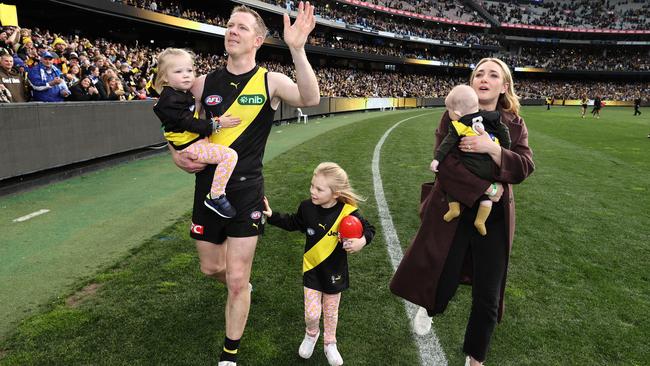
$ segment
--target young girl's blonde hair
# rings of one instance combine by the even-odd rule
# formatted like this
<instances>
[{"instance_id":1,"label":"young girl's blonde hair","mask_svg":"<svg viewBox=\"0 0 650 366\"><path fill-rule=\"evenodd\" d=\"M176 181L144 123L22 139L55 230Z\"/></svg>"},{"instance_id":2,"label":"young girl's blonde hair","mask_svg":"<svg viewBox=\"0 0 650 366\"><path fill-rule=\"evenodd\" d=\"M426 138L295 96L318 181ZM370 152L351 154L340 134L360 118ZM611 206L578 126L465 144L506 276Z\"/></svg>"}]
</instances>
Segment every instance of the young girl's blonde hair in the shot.
<instances>
[{"instance_id":1,"label":"young girl's blonde hair","mask_svg":"<svg viewBox=\"0 0 650 366\"><path fill-rule=\"evenodd\" d=\"M513 113L513 114L518 116L520 108L519 96L517 96L514 90L514 83L511 71L505 62L497 58L482 58L472 72L470 78L470 85L472 85L473 80L480 65L487 62L493 62L500 66L503 72L503 82L507 85L505 93L500 95L497 102L497 108L507 112Z\"/></svg>"},{"instance_id":2,"label":"young girl's blonde hair","mask_svg":"<svg viewBox=\"0 0 650 366\"><path fill-rule=\"evenodd\" d=\"M192 53L184 49L174 48L167 48L158 55L157 60L157 71L156 78L153 85L156 91L160 94L164 86L168 85L168 81L166 77L167 70L169 69L171 65L170 56L186 56L190 58L193 65L194 61L194 57Z\"/></svg>"},{"instance_id":3,"label":"young girl's blonde hair","mask_svg":"<svg viewBox=\"0 0 650 366\"><path fill-rule=\"evenodd\" d=\"M316 167L313 173L314 176L321 175L327 179L332 192L338 194L339 196L337 200L351 205L356 207L358 202L366 200L362 196L358 195L350 185L347 173L337 164L332 162L323 162Z\"/></svg>"}]
</instances>

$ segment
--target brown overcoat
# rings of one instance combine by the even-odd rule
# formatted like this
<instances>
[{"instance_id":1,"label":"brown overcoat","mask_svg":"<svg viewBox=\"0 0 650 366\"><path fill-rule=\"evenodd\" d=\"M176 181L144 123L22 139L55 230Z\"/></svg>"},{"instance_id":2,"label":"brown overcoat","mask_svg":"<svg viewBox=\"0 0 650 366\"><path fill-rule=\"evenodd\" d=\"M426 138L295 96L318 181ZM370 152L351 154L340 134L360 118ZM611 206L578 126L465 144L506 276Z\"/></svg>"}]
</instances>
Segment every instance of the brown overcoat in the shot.
<instances>
[{"instance_id":1,"label":"brown overcoat","mask_svg":"<svg viewBox=\"0 0 650 366\"><path fill-rule=\"evenodd\" d=\"M508 236L508 240L502 244L508 246L508 258L512 246L515 227L515 205L511 185L520 183L534 171L532 152L528 145L528 132L523 119L510 113L502 112L501 119L510 130L511 150L502 149L501 167L496 170L492 181L482 180L467 170L459 158L459 149L455 149L444 159L439 168L438 178L434 184L423 184L420 211L421 225L390 283L390 289L396 295L425 308L431 315L443 311L447 304L435 304L437 287L459 220L453 220L448 223L442 219L448 208L446 193L455 198L466 207L471 207L488 188L493 181L503 183L504 191L502 198ZM450 122L449 113L445 113L436 132L436 148L447 134ZM471 284L472 273L471 256L466 256L461 277L463 283ZM501 286L501 291L498 321L502 318L504 307L504 296L507 268Z\"/></svg>"}]
</instances>

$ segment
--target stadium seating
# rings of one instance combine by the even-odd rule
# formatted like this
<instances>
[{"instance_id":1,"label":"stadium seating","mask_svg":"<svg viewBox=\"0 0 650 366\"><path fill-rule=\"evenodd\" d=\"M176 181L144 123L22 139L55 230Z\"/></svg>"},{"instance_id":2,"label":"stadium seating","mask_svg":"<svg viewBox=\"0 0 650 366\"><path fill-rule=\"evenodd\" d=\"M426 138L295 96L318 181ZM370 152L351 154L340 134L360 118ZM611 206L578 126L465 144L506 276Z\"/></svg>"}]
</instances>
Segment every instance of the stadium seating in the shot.
<instances>
[{"instance_id":1,"label":"stadium seating","mask_svg":"<svg viewBox=\"0 0 650 366\"><path fill-rule=\"evenodd\" d=\"M325 1L318 4L319 24L309 41L308 51L320 83L322 95L336 97L443 97L452 85L466 81L472 64L483 57L500 57L512 67L516 75L516 90L522 97L535 99L548 96L579 100L583 95L597 93L606 99L631 100L649 93L650 65L649 57L650 45L646 35L614 37L590 33L578 41L573 33L539 31L539 37L521 37L519 32L488 25L490 19L480 17L481 8L470 9L470 5L452 1L433 1L429 2L384 0L365 2L353 7L346 1ZM22 28L17 42L10 42L12 30L6 29L0 39L0 45L14 55L15 64L24 71L37 62L39 53L46 50L58 52L55 62L72 87L94 66L98 66L100 74L115 74L121 81L117 87L127 100L157 96L150 86L155 73L155 55L166 45L160 40L155 46L144 44L130 44L118 38L85 37L83 29L76 34L60 32L56 29L44 29L45 24ZM482 1L483 8L500 21L536 25L571 26L570 20L595 28L607 26L629 30L650 28L647 17L650 6L635 0L611 0L608 8L588 6L594 2L584 1L570 2L548 1L538 5L534 2ZM116 0L111 2L224 28L228 16L228 11L200 1L189 2L142 0ZM291 74L293 69L287 57L278 57L279 51L269 50L260 54L261 63L270 69ZM197 73L204 73L225 63L225 59L218 49L212 52L197 51ZM296 2L281 0L266 0L276 13L295 8ZM281 21L270 21L269 26L273 44L280 45ZM426 21L416 17L422 15L446 19L442 21ZM393 16L391 11L408 11L408 16ZM484 27L451 22L480 22ZM561 81L546 71L562 72ZM322 61L333 55L337 58L333 64ZM531 71L540 72L543 77L530 78ZM260 10L266 18L273 18L264 10ZM107 96L113 92L103 84ZM548 39L556 39L549 48ZM632 72L636 75L623 75Z\"/></svg>"}]
</instances>

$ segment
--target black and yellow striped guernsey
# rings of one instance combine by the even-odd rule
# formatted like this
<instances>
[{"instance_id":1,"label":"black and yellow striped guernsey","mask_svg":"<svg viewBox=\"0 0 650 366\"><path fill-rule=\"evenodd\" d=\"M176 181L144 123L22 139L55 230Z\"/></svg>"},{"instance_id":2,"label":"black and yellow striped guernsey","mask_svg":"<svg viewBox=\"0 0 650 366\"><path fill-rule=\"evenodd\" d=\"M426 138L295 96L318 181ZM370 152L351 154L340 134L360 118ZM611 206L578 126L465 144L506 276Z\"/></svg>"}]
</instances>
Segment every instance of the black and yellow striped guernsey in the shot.
<instances>
[{"instance_id":1,"label":"black and yellow striped guernsey","mask_svg":"<svg viewBox=\"0 0 650 366\"><path fill-rule=\"evenodd\" d=\"M360 215L356 207L340 202L328 209L314 204L309 200L305 200L299 206L296 214L285 214L276 212L268 219L268 223L286 230L293 231L299 230L306 234L305 251L303 258L303 283L305 287L330 294L339 293L349 287L349 279L347 253L338 240L338 228L341 219L350 214L359 218L363 225L367 246L372 241L376 229Z\"/></svg>"},{"instance_id":2,"label":"black and yellow striped guernsey","mask_svg":"<svg viewBox=\"0 0 650 366\"><path fill-rule=\"evenodd\" d=\"M212 134L210 138L211 142L231 147L238 153L238 162L228 183L229 188L246 186L261 181L262 177L262 162L266 143L272 127L273 117L275 112L270 105L267 76L268 71L264 68L256 66L250 71L240 75L235 75L229 72L225 68L212 72L206 76L201 102L207 118L229 114L242 120L241 124L232 128L223 128L217 133Z\"/></svg>"}]
</instances>

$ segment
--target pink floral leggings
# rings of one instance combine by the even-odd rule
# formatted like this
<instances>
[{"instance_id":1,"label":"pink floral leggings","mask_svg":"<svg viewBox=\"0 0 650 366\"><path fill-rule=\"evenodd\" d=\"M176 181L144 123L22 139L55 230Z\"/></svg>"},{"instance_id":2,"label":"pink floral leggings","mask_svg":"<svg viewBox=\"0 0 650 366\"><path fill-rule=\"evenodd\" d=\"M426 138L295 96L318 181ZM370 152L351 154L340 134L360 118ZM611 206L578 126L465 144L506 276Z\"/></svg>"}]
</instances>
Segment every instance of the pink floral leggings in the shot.
<instances>
[{"instance_id":1,"label":"pink floral leggings","mask_svg":"<svg viewBox=\"0 0 650 366\"><path fill-rule=\"evenodd\" d=\"M338 311L341 295L341 293L335 294L326 294L319 291L304 287L304 305L305 313L306 333L312 336L316 336L319 332L319 322L322 309L324 328L324 345L336 343L336 331L338 319Z\"/></svg>"},{"instance_id":2,"label":"pink floral leggings","mask_svg":"<svg viewBox=\"0 0 650 366\"><path fill-rule=\"evenodd\" d=\"M202 163L213 164L217 164L216 170L214 176L211 187L211 197L216 198L225 193L225 187L237 163L238 157L237 152L228 147L217 144L209 143L207 139L203 139L197 141L183 150L183 152L190 152L198 157L197 161Z\"/></svg>"}]
</instances>

